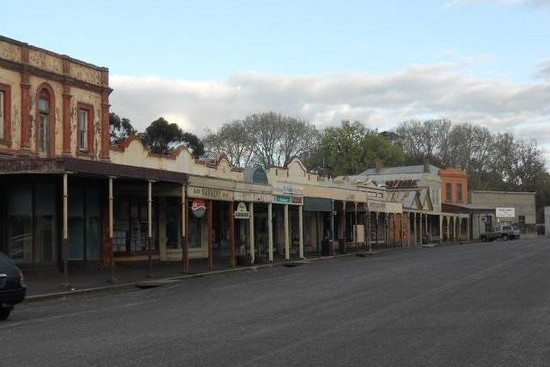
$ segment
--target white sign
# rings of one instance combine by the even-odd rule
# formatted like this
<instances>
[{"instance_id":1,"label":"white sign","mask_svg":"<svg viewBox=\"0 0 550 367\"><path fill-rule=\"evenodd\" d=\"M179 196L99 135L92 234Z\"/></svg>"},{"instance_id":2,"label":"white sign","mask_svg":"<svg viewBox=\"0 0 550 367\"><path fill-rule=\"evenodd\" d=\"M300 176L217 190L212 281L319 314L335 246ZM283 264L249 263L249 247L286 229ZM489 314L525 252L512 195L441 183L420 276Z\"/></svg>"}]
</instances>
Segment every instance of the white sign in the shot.
<instances>
[{"instance_id":1,"label":"white sign","mask_svg":"<svg viewBox=\"0 0 550 367\"><path fill-rule=\"evenodd\" d=\"M250 217L250 213L247 209L246 204L243 202L239 202L237 206L237 210L234 213L235 220L236 219L249 219Z\"/></svg>"},{"instance_id":2,"label":"white sign","mask_svg":"<svg viewBox=\"0 0 550 367\"><path fill-rule=\"evenodd\" d=\"M515 208L498 208L497 206L496 211L496 217L499 218L515 218Z\"/></svg>"}]
</instances>

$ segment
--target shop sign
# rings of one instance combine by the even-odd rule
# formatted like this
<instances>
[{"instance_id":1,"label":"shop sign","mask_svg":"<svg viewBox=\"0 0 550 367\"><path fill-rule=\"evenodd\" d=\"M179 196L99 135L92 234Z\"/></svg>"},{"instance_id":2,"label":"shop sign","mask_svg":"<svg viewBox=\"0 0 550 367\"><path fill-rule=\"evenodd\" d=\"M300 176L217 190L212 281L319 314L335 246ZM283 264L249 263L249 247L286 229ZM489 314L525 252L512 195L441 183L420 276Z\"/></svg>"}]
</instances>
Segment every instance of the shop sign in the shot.
<instances>
[{"instance_id":1,"label":"shop sign","mask_svg":"<svg viewBox=\"0 0 550 367\"><path fill-rule=\"evenodd\" d=\"M274 197L274 201L275 203L294 204L302 204L303 200L303 198L301 197L291 196L281 195L277 195Z\"/></svg>"},{"instance_id":2,"label":"shop sign","mask_svg":"<svg viewBox=\"0 0 550 367\"><path fill-rule=\"evenodd\" d=\"M386 203L382 202L378 202L370 201L368 203L368 207L370 211L376 211L374 212L385 211L386 209Z\"/></svg>"},{"instance_id":3,"label":"shop sign","mask_svg":"<svg viewBox=\"0 0 550 367\"><path fill-rule=\"evenodd\" d=\"M207 199L211 200L215 200L232 201L233 199L233 191L226 190L206 187L188 186L188 197L195 197Z\"/></svg>"},{"instance_id":4,"label":"shop sign","mask_svg":"<svg viewBox=\"0 0 550 367\"><path fill-rule=\"evenodd\" d=\"M496 210L496 217L499 218L515 218L515 208L501 208L497 207Z\"/></svg>"},{"instance_id":5,"label":"shop sign","mask_svg":"<svg viewBox=\"0 0 550 367\"><path fill-rule=\"evenodd\" d=\"M251 192L242 192L236 191L234 194L234 200L237 201L258 202L265 202L267 203L272 201L272 194L259 193Z\"/></svg>"},{"instance_id":6,"label":"shop sign","mask_svg":"<svg viewBox=\"0 0 550 367\"><path fill-rule=\"evenodd\" d=\"M204 200L200 199L196 199L192 201L192 205L191 207L193 215L197 218L202 218L204 215L206 211L206 204Z\"/></svg>"},{"instance_id":7,"label":"shop sign","mask_svg":"<svg viewBox=\"0 0 550 367\"><path fill-rule=\"evenodd\" d=\"M239 203L235 212L234 211L234 215L235 219L249 219L250 217L250 213L247 209L246 204L243 202L239 202Z\"/></svg>"},{"instance_id":8,"label":"shop sign","mask_svg":"<svg viewBox=\"0 0 550 367\"><path fill-rule=\"evenodd\" d=\"M276 195L274 198L276 203L290 203L291 201L291 197L289 196Z\"/></svg>"},{"instance_id":9,"label":"shop sign","mask_svg":"<svg viewBox=\"0 0 550 367\"><path fill-rule=\"evenodd\" d=\"M301 187L297 187L290 185L274 185L273 190L274 194L278 195L289 196L296 196L303 197L303 190Z\"/></svg>"}]
</instances>

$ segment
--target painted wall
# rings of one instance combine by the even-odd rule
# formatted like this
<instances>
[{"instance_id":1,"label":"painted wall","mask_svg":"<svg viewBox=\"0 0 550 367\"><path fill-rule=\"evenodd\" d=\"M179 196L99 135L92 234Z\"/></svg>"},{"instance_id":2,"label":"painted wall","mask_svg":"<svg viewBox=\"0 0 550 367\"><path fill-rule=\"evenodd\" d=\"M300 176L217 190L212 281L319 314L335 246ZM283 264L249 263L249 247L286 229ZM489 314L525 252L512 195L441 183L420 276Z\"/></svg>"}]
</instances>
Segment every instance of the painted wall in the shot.
<instances>
[{"instance_id":1,"label":"painted wall","mask_svg":"<svg viewBox=\"0 0 550 367\"><path fill-rule=\"evenodd\" d=\"M466 203L468 200L468 176L466 171L454 168L450 168L439 171L439 175L441 179L441 195L443 203ZM447 186L449 183L451 186L451 198L448 198L447 191ZM460 200L459 193L459 185L461 185L461 198Z\"/></svg>"},{"instance_id":2,"label":"painted wall","mask_svg":"<svg viewBox=\"0 0 550 367\"><path fill-rule=\"evenodd\" d=\"M4 37L0 36L0 60L2 64L0 75L0 84L10 86L11 125L9 141L0 141L0 153L15 156L19 154L41 156L73 156L86 159L107 159L109 151L108 147L109 131L108 119L109 107L108 97L111 91L108 85L108 69L99 67ZM37 100L42 87L51 92L50 125L52 131L50 142L53 146L51 152L39 154L37 147L38 125ZM78 108L80 102L90 106L93 113L92 127L89 132L93 142L86 153L78 150Z\"/></svg>"}]
</instances>

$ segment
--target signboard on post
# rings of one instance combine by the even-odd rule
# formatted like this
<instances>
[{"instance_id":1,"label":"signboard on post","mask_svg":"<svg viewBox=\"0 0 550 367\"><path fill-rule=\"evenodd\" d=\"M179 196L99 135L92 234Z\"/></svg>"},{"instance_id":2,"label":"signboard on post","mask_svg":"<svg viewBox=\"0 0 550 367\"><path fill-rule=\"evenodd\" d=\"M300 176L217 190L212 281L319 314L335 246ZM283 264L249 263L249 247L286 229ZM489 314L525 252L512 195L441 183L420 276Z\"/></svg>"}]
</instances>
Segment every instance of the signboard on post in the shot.
<instances>
[{"instance_id":1,"label":"signboard on post","mask_svg":"<svg viewBox=\"0 0 550 367\"><path fill-rule=\"evenodd\" d=\"M234 213L234 218L237 219L249 219L250 217L250 213L247 209L246 204L243 202L239 202L238 206L237 204L237 209Z\"/></svg>"},{"instance_id":2,"label":"signboard on post","mask_svg":"<svg viewBox=\"0 0 550 367\"><path fill-rule=\"evenodd\" d=\"M497 206L496 211L496 217L499 218L515 218L515 208L498 208Z\"/></svg>"}]
</instances>

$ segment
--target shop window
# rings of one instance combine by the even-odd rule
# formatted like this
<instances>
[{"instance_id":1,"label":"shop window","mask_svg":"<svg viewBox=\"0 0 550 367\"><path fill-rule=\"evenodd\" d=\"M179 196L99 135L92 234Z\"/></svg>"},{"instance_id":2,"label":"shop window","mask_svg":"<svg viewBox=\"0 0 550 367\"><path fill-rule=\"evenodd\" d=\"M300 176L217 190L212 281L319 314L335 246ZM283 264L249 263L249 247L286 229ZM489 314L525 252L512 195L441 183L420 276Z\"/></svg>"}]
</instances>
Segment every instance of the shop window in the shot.
<instances>
[{"instance_id":1,"label":"shop window","mask_svg":"<svg viewBox=\"0 0 550 367\"><path fill-rule=\"evenodd\" d=\"M142 253L148 250L148 213L147 198L139 196L132 196L130 197L121 197L116 200L113 246L114 252L123 252ZM153 251L157 251L157 219L158 207L153 200L152 217L153 229L151 248Z\"/></svg>"},{"instance_id":2,"label":"shop window","mask_svg":"<svg viewBox=\"0 0 550 367\"><path fill-rule=\"evenodd\" d=\"M84 239L85 235L84 230L84 187L72 186L69 188L68 203L68 231L69 229L68 237L69 259L72 260L84 260L84 251L85 243Z\"/></svg>"},{"instance_id":3,"label":"shop window","mask_svg":"<svg viewBox=\"0 0 550 367\"><path fill-rule=\"evenodd\" d=\"M100 245L99 206L100 200L99 189L95 187L79 186L71 186L69 192L69 236L68 240L69 246L69 260L97 260L100 256Z\"/></svg>"},{"instance_id":4,"label":"shop window","mask_svg":"<svg viewBox=\"0 0 550 367\"><path fill-rule=\"evenodd\" d=\"M176 249L181 248L180 234L181 212L181 204L176 200L166 200L166 222L165 227L167 240L166 245L167 249Z\"/></svg>"},{"instance_id":5,"label":"shop window","mask_svg":"<svg viewBox=\"0 0 550 367\"><path fill-rule=\"evenodd\" d=\"M21 263L28 263L32 262L32 234L33 230L32 223L32 185L28 184L23 184L9 187L6 189L8 201L7 206L7 246L5 249L6 253L16 262Z\"/></svg>"},{"instance_id":6,"label":"shop window","mask_svg":"<svg viewBox=\"0 0 550 367\"><path fill-rule=\"evenodd\" d=\"M35 186L35 211L34 215L35 219L35 238L34 263L48 262L52 262L56 260L57 229L56 210L57 205L54 184L40 183Z\"/></svg>"},{"instance_id":7,"label":"shop window","mask_svg":"<svg viewBox=\"0 0 550 367\"><path fill-rule=\"evenodd\" d=\"M200 249L202 246L202 236L203 226L202 224L203 218L195 218L190 209L188 213L189 217L189 247L195 249Z\"/></svg>"},{"instance_id":8,"label":"shop window","mask_svg":"<svg viewBox=\"0 0 550 367\"><path fill-rule=\"evenodd\" d=\"M99 189L95 187L88 187L86 191L86 226L85 230L86 242L86 259L91 260L98 260L100 257L100 235L101 231L100 224L100 201L101 199Z\"/></svg>"}]
</instances>

